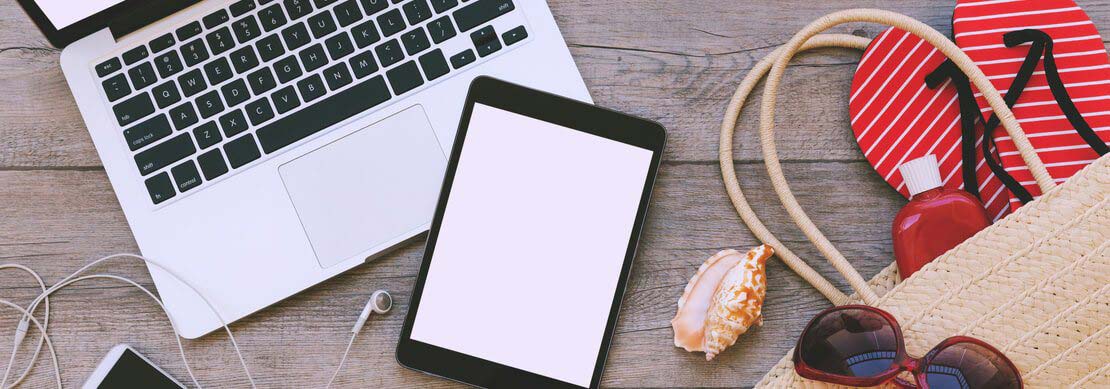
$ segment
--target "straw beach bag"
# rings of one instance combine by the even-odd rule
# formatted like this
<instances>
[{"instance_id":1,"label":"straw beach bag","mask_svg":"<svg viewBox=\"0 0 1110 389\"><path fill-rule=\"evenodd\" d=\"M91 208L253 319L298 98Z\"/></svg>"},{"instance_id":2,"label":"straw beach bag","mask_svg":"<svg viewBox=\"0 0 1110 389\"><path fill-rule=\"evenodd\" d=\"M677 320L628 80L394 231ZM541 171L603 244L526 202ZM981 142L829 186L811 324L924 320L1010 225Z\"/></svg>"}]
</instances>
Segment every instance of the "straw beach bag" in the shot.
<instances>
[{"instance_id":1,"label":"straw beach bag","mask_svg":"<svg viewBox=\"0 0 1110 389\"><path fill-rule=\"evenodd\" d=\"M1110 255L1106 251L1110 235L1110 207L1106 206L1110 185L1110 157L1102 157L1061 185L1055 184L1001 96L971 59L939 32L905 15L879 10L849 10L826 15L800 31L794 38L755 66L741 84L730 103L722 125L720 156L722 172L728 193L742 219L759 239L775 248L776 255L835 304L863 303L881 308L895 315L903 329L909 353L920 356L945 338L961 334L978 338L997 347L1017 365L1028 387L1110 387ZM775 95L786 67L796 52L821 47L844 47L865 50L870 40L850 35L817 35L828 28L850 22L872 22L900 28L928 41L954 62L983 94L1004 125L1044 195L994 224L940 257L900 284L896 268L893 264L870 281L864 280L817 228L796 201L781 170L774 140ZM766 167L775 191L793 220L857 293L847 297L778 241L756 216L739 187L732 157L732 141L736 121L747 97L768 70L761 114L760 135ZM823 387L827 385L797 377L789 353L759 382L758 387Z\"/></svg>"}]
</instances>

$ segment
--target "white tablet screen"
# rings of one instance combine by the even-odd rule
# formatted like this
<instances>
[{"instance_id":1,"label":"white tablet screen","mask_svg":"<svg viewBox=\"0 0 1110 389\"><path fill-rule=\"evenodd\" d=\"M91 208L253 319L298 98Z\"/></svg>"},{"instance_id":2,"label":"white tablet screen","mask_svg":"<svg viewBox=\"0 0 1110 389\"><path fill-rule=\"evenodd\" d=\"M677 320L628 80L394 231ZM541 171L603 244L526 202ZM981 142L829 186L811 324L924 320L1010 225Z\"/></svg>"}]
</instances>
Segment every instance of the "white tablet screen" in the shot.
<instances>
[{"instance_id":1,"label":"white tablet screen","mask_svg":"<svg viewBox=\"0 0 1110 389\"><path fill-rule=\"evenodd\" d=\"M590 384L652 158L652 151L488 106L475 103L411 334L412 339L580 386Z\"/></svg>"},{"instance_id":2,"label":"white tablet screen","mask_svg":"<svg viewBox=\"0 0 1110 389\"><path fill-rule=\"evenodd\" d=\"M36 0L35 2L50 21L56 29L62 29L106 9L123 1L124 0Z\"/></svg>"}]
</instances>

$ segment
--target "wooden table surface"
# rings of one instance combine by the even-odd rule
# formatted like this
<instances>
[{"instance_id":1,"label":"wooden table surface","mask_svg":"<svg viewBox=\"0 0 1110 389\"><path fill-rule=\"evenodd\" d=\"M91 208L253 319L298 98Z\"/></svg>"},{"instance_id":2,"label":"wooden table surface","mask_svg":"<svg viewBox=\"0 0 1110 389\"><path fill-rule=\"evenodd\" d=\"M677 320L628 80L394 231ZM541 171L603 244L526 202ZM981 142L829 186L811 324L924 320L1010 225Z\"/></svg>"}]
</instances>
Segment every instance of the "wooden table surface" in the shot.
<instances>
[{"instance_id":1,"label":"wooden table surface","mask_svg":"<svg viewBox=\"0 0 1110 389\"><path fill-rule=\"evenodd\" d=\"M740 342L713 362L673 347L670 322L683 287L701 262L720 250L757 245L732 208L723 189L717 158L719 124L727 100L748 68L807 23L822 14L850 7L880 7L908 14L948 34L954 1L864 0L785 1L673 0L632 1L550 0L550 6L597 104L659 121L669 129L670 138L646 228L625 298L602 385L618 387L751 386L791 348L807 319L831 304L776 259L768 264L769 291L764 309L765 325L742 336ZM0 263L17 263L33 267L52 283L93 259L113 253L138 250L58 66L60 51L50 47L13 0L0 4ZM350 327L371 291L384 288L395 294L395 311L373 318L361 334L337 383L345 387L444 387L457 385L404 369L395 363L393 352L423 249L422 239L232 325L258 383L265 387L315 387L329 378L348 339ZM846 103L850 81L860 54L846 50L827 50L799 57L789 72L780 99L779 148L785 170L801 203L826 234L867 278L892 261L889 222L905 201L870 169L850 135ZM167 321L156 305L134 288L106 281L81 283L52 299L51 337L58 349L64 384L77 387L109 348L118 343L131 343L180 380L187 378ZM737 136L736 162L742 185L766 224L789 246L848 293L850 289L789 220L777 202L763 168L755 132L756 119L750 102ZM225 334L186 342L186 351L203 385L215 387L247 385ZM38 293L36 285L21 272L0 272L0 298L25 303ZM1079 0L1099 28L1110 29L1110 1ZM145 267L135 261L99 269L150 283ZM40 359L25 387L52 386L53 373L48 359ZM7 345L19 315L0 307L0 345ZM848 25L835 31L873 37L883 30L878 25ZM6 362L8 346L1 346L0 357ZM17 369L26 365L26 346Z\"/></svg>"}]
</instances>

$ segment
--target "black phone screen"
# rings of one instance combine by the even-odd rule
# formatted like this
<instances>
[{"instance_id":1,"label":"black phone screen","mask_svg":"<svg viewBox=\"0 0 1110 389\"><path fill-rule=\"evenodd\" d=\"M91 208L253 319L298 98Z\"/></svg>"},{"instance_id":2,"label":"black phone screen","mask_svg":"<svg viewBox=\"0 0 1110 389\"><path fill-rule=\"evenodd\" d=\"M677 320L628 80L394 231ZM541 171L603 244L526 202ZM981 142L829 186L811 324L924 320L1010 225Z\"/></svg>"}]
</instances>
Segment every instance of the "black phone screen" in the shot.
<instances>
[{"instance_id":1,"label":"black phone screen","mask_svg":"<svg viewBox=\"0 0 1110 389\"><path fill-rule=\"evenodd\" d=\"M108 373L97 388L104 389L145 388L154 389L183 389L175 381L165 375L160 371L131 350L127 348L117 362Z\"/></svg>"}]
</instances>

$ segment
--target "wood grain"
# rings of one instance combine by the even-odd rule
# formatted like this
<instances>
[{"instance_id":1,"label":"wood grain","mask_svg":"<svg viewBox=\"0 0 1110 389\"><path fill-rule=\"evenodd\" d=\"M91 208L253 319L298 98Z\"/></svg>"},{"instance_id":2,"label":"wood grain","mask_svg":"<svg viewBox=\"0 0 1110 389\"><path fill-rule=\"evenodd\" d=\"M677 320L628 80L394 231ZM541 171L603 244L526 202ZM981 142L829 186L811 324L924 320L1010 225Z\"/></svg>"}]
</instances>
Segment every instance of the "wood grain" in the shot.
<instances>
[{"instance_id":1,"label":"wood grain","mask_svg":"<svg viewBox=\"0 0 1110 389\"><path fill-rule=\"evenodd\" d=\"M670 142L606 370L605 387L751 386L791 347L806 320L829 303L779 262L770 263L766 324L743 336L739 344L710 363L673 347L669 322L683 286L701 261L723 248L743 248L757 244L733 211L723 190L716 161L719 121L728 98L747 69L809 21L825 13L851 7L880 7L909 14L947 33L953 2L827 0L823 1L624 1L550 0L550 5L592 94L599 104L660 121L669 129ZM0 262L31 265L52 283L93 258L137 249L58 66L59 51L50 47L14 2L1 2L0 11L0 125ZM373 319L357 340L337 387L452 387L456 385L400 368L392 355L422 251L422 239L234 324L233 330L261 387L313 387L327 380L348 340L349 328L371 291L385 287L397 297L396 311ZM779 148L792 186L813 219L865 276L873 275L890 262L889 221L904 201L867 166L849 134L845 101L859 52L827 50L801 56L790 70L781 95ZM109 281L92 281L72 287L53 300L52 338L57 345L64 383L76 387L112 344L132 343L179 379L188 378L163 314L138 291ZM742 118L735 154L742 185L770 229L846 292L848 288L791 223L774 196L762 166L754 131L756 120L750 112ZM189 358L203 385L215 387L247 385L225 335L217 334L186 343ZM0 298L24 303L38 292L22 273L1 271ZM142 264L126 261L98 269L151 283ZM53 379L50 361L41 358L25 387L47 387ZM1110 23L1110 3L1080 1L1100 28ZM0 345L7 344L19 315L0 307ZM836 30L869 37L882 30L875 25L852 25ZM0 347L0 358L7 359L7 347ZM26 349L17 367L26 365Z\"/></svg>"}]
</instances>

